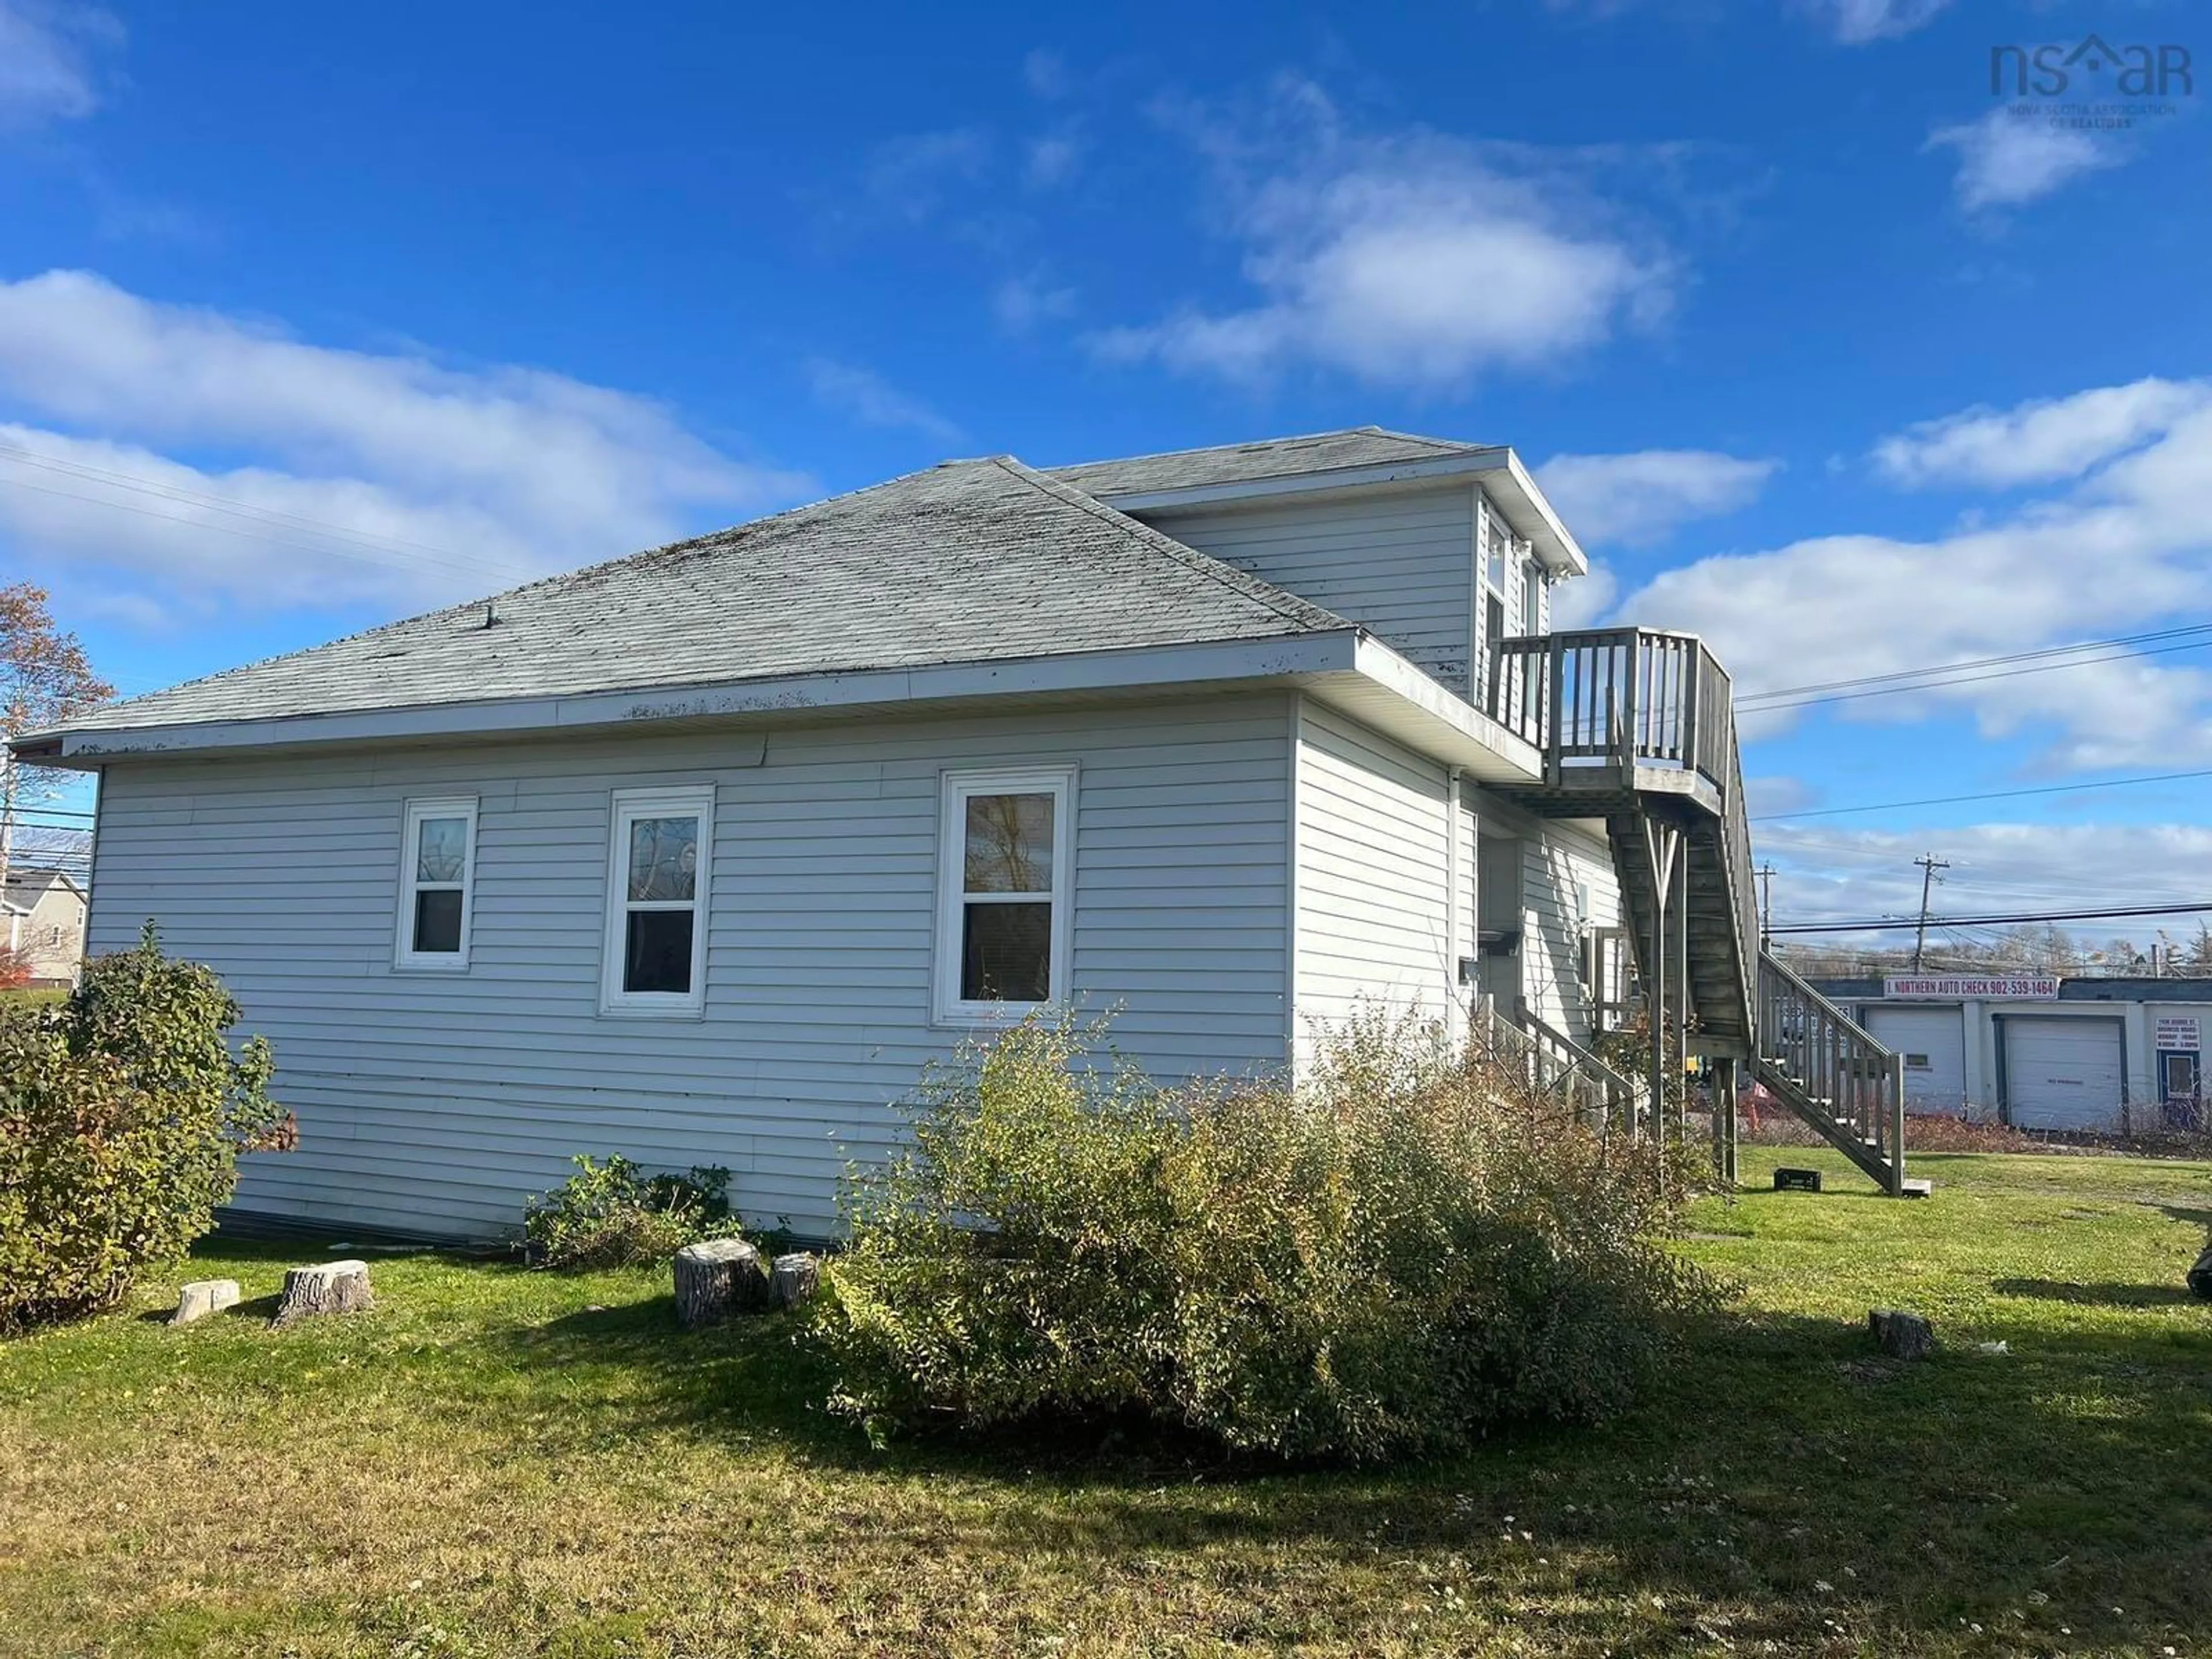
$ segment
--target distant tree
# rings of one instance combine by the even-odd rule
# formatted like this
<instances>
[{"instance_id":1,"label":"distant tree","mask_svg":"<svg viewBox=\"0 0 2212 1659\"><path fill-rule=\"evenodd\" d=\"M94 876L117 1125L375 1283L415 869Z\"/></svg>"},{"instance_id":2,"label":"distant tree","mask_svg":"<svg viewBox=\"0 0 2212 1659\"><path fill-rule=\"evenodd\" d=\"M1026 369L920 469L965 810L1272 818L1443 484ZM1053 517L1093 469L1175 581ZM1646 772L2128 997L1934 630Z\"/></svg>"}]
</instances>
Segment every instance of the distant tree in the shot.
<instances>
[{"instance_id":1,"label":"distant tree","mask_svg":"<svg viewBox=\"0 0 2212 1659\"><path fill-rule=\"evenodd\" d=\"M2212 975L2212 922L2200 920L2197 937L2190 950L2187 959L2187 966L2192 975Z\"/></svg>"},{"instance_id":2,"label":"distant tree","mask_svg":"<svg viewBox=\"0 0 2212 1659\"><path fill-rule=\"evenodd\" d=\"M76 635L58 630L50 612L46 591L29 582L0 586L0 738L9 739L65 720L113 696L113 687L94 674ZM0 884L4 884L20 815L25 808L52 799L65 780L49 769L24 765L0 744Z\"/></svg>"}]
</instances>

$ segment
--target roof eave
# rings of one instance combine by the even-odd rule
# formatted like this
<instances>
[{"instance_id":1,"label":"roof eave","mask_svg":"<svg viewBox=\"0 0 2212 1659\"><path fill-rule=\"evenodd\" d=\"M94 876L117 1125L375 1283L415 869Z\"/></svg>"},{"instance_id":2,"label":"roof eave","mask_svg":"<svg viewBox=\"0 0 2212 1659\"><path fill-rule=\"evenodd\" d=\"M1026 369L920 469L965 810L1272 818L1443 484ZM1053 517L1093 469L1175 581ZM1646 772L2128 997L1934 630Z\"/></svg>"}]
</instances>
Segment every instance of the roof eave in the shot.
<instances>
[{"instance_id":1,"label":"roof eave","mask_svg":"<svg viewBox=\"0 0 2212 1659\"><path fill-rule=\"evenodd\" d=\"M1164 489L1126 492L1091 489L1096 497L1126 514L1237 503L1342 490L1446 482L1462 477L1482 483L1519 534L1529 541L1539 559L1557 575L1580 575L1589 571L1588 557L1510 446L1494 446L1440 457L1376 464Z\"/></svg>"},{"instance_id":2,"label":"roof eave","mask_svg":"<svg viewBox=\"0 0 2212 1659\"><path fill-rule=\"evenodd\" d=\"M1354 670L1360 630L1348 626L1260 638L575 694L255 719L110 728L60 728L25 735L11 744L18 757L62 768L91 770L113 762L282 748L456 740L628 728L664 721L726 720L1006 696L1043 696L1292 679Z\"/></svg>"}]
</instances>

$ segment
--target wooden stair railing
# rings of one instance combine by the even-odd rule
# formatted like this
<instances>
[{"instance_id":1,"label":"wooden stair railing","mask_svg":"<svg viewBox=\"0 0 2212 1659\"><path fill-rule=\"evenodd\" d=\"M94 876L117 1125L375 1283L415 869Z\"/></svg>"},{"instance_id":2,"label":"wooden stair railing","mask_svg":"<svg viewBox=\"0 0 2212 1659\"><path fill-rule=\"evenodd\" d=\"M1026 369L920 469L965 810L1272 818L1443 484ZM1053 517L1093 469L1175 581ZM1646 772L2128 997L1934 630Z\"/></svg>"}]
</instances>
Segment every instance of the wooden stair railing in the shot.
<instances>
[{"instance_id":1,"label":"wooden stair railing","mask_svg":"<svg viewBox=\"0 0 2212 1659\"><path fill-rule=\"evenodd\" d=\"M1476 1044L1534 1089L1558 1093L1575 1113L1596 1117L1609 1128L1625 1114L1633 1110L1634 1091L1626 1079L1599 1058L1520 1008L1516 1017L1507 1017L1487 994L1476 999L1472 1010Z\"/></svg>"},{"instance_id":2,"label":"wooden stair railing","mask_svg":"<svg viewBox=\"0 0 2212 1659\"><path fill-rule=\"evenodd\" d=\"M1754 1077L1893 1196L1905 1196L1903 1059L1878 1042L1827 999L1771 955L1762 952L1759 961Z\"/></svg>"}]
</instances>

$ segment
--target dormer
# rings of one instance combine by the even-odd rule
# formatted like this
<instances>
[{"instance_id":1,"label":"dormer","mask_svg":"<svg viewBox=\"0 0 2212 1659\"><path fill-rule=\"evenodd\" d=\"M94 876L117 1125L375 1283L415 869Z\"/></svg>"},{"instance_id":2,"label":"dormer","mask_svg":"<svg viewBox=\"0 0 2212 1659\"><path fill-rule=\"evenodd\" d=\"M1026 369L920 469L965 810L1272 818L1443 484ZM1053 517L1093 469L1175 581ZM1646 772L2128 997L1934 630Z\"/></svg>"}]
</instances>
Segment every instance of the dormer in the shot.
<instances>
[{"instance_id":1,"label":"dormer","mask_svg":"<svg viewBox=\"0 0 2212 1659\"><path fill-rule=\"evenodd\" d=\"M1373 428L1058 468L1054 475L1169 535L1361 624L1451 690L1478 702L1497 640L1548 632L1553 585L1588 571L1587 559L1511 448L1417 437Z\"/></svg>"}]
</instances>

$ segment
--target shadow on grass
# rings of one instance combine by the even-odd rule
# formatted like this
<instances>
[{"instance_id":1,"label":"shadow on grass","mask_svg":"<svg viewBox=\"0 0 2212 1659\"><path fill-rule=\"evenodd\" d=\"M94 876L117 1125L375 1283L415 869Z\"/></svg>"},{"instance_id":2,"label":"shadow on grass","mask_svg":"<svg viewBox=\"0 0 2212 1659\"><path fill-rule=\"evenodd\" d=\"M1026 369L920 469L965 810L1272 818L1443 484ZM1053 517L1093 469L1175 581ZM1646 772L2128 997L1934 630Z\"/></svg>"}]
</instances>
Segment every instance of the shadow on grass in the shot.
<instances>
[{"instance_id":1,"label":"shadow on grass","mask_svg":"<svg viewBox=\"0 0 2212 1659\"><path fill-rule=\"evenodd\" d=\"M1471 1455L1382 1469L1292 1469L1226 1460L1218 1449L1131 1424L1049 1425L982 1439L946 1434L902 1438L880 1451L823 1404L836 1379L804 1320L770 1315L687 1334L665 1298L581 1312L491 1338L509 1364L605 1386L570 1391L577 1443L607 1443L651 1429L777 1445L825 1468L1005 1482L1006 1495L958 1523L981 1552L1088 1551L1107 1564L1158 1550L1337 1548L1408 1558L1447 1552L1504 1581L1534 1571L1528 1530L1573 1565L1577 1589L1683 1608L1732 1607L1734 1639L1804 1642L1832 1615L1908 1649L1972 1622L2056 1640L2062 1622L2100 1641L2145 1641L2212 1622L2212 1474L2202 1460L2212 1339L2169 1328L2051 1333L2024 1319L2002 1357L1962 1346L1913 1365L1881 1359L1860 1326L1795 1316L1729 1315L1702 1322L1642 1408L1610 1425L1514 1429ZM2075 1290L2115 1309L2161 1308L2170 1300L2130 1286L2050 1286L2019 1280L2024 1296ZM1551 1627L1560 1642L1580 1640L1563 1605Z\"/></svg>"},{"instance_id":2,"label":"shadow on grass","mask_svg":"<svg viewBox=\"0 0 2212 1659\"><path fill-rule=\"evenodd\" d=\"M2197 1299L2184 1286L2106 1283L2075 1283L2033 1279L2008 1278L1993 1280L1991 1289L2002 1295L2089 1305L2145 1308L2188 1304Z\"/></svg>"}]
</instances>

